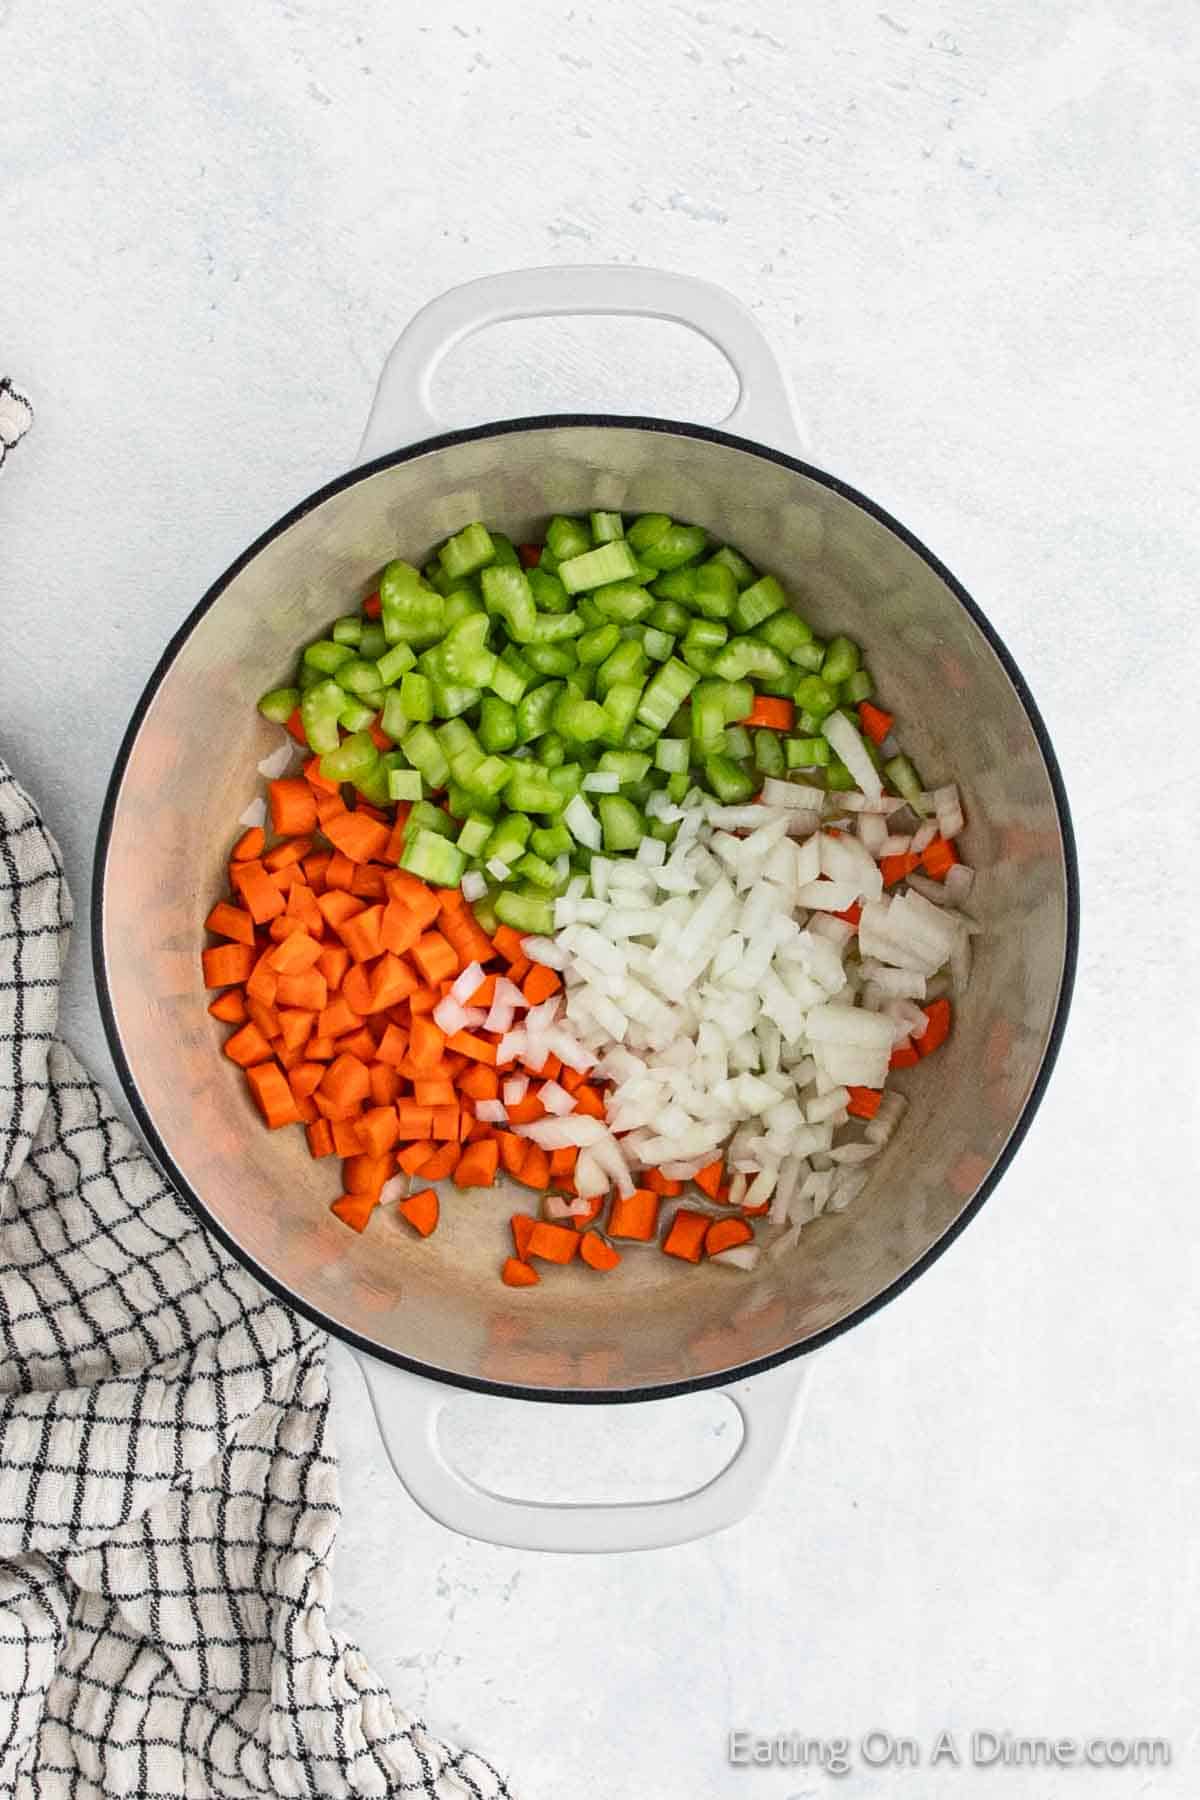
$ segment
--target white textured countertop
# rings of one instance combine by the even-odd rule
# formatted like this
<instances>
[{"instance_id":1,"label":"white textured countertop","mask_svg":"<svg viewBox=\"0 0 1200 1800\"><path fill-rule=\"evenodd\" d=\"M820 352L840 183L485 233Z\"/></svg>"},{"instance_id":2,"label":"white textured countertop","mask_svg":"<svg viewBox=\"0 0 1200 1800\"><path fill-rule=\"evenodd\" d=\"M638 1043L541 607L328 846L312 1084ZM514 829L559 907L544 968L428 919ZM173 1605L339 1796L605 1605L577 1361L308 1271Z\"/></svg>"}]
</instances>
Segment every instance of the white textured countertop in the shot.
<instances>
[{"instance_id":1,"label":"white textured countertop","mask_svg":"<svg viewBox=\"0 0 1200 1800\"><path fill-rule=\"evenodd\" d=\"M881 500L936 550L982 602L1029 678L1059 750L1079 829L1085 916L1077 1002L1057 1076L1014 1169L963 1239L902 1298L820 1356L803 1432L771 1500L750 1523L710 1543L634 1559L541 1559L458 1541L418 1513L385 1467L356 1370L336 1351L346 1516L338 1561L340 1615L405 1700L511 1769L526 1800L850 1796L1181 1796L1200 1793L1194 1678L1200 1655L1196 1543L1198 1318L1196 831L1197 18L1191 0L1014 0L1004 7L901 0L816 9L763 0L560 7L547 0L451 0L441 8L307 0L63 8L0 0L0 363L34 398L38 426L0 482L0 748L39 797L62 841L82 917L98 811L118 737L163 643L206 586L263 526L352 458L383 354L415 306L456 280L521 263L632 260L710 275L749 301L789 367L819 461ZM516 326L463 352L443 390L454 421L576 405L714 418L731 392L717 361L662 326ZM705 1397L655 1408L649 1425L611 1408L572 1416L464 1399L452 1428L463 1462L530 1493L630 1494L710 1469L728 1415ZM1045 1735L1168 1736L1175 1761L1160 1772L928 1768L928 1745L940 1726ZM921 1770L739 1770L725 1763L725 1732L737 1727L858 1737L877 1726L921 1741ZM64 1026L94 1066L107 1071L83 930L77 932Z\"/></svg>"}]
</instances>

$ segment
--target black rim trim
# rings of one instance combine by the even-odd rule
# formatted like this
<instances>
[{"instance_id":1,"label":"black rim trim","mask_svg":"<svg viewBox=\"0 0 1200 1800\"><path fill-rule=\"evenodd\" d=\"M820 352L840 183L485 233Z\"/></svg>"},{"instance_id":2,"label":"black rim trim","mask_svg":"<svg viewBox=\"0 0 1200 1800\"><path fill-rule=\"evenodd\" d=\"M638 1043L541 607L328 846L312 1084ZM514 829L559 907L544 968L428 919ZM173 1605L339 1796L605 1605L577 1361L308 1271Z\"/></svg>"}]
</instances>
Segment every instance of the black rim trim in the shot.
<instances>
[{"instance_id":1,"label":"black rim trim","mask_svg":"<svg viewBox=\"0 0 1200 1800\"><path fill-rule=\"evenodd\" d=\"M629 1404L725 1387L819 1349L866 1319L902 1293L946 1251L975 1216L1011 1164L1041 1103L1059 1052L1071 1002L1077 963L1080 897L1077 858L1069 804L1047 729L1023 675L984 613L946 566L888 511L845 482L794 456L712 427L633 415L562 414L525 417L444 433L356 467L310 494L259 536L211 586L173 634L145 686L120 745L101 814L93 866L91 947L98 997L106 1036L126 1097L157 1162L190 1209L229 1253L278 1299L359 1352L452 1387L506 1397L565 1404ZM144 1105L123 1049L106 975L103 948L104 875L115 810L128 761L146 714L170 665L192 630L226 588L267 545L327 499L379 471L447 447L515 432L582 427L633 429L699 438L747 453L797 472L841 495L887 527L939 576L986 638L1013 685L1037 739L1054 796L1063 851L1066 891L1066 925L1062 979L1041 1065L1014 1127L992 1170L954 1221L909 1269L843 1319L805 1341L726 1371L649 1387L614 1390L543 1389L487 1381L427 1365L378 1344L336 1322L288 1289L278 1278L248 1255L215 1219L173 1163Z\"/></svg>"}]
</instances>

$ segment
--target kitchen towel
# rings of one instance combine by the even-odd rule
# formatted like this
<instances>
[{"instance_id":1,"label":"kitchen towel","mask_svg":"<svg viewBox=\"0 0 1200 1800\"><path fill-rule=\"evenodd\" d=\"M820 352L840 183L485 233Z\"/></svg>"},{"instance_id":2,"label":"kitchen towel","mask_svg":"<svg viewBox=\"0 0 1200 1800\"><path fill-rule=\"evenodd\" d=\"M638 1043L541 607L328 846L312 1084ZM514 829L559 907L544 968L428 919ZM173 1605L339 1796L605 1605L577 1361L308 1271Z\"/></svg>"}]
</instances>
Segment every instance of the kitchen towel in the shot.
<instances>
[{"instance_id":1,"label":"kitchen towel","mask_svg":"<svg viewBox=\"0 0 1200 1800\"><path fill-rule=\"evenodd\" d=\"M0 761L0 1793L27 1800L210 1800L264 1796L416 1796L418 1800L509 1800L508 1786L482 1757L447 1745L394 1705L360 1652L329 1627L330 1561L339 1515L323 1335L272 1298L204 1232L117 1117L107 1096L55 1034L59 981L72 915L59 850L28 797ZM0 436L15 444L19 421L0 384Z\"/></svg>"}]
</instances>

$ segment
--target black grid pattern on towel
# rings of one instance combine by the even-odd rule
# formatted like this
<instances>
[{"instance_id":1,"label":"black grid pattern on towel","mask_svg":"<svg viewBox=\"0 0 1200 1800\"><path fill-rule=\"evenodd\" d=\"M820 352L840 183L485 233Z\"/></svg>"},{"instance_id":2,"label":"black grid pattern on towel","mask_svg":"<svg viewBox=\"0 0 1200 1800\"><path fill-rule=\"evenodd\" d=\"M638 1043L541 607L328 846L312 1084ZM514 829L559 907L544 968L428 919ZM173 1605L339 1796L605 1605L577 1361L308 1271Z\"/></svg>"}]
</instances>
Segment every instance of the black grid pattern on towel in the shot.
<instances>
[{"instance_id":1,"label":"black grid pattern on towel","mask_svg":"<svg viewBox=\"0 0 1200 1800\"><path fill-rule=\"evenodd\" d=\"M417 1796L427 1800L508 1800L508 1787L482 1757L450 1747L393 1705L363 1656L329 1628L330 1560L339 1514L322 1335L269 1296L203 1231L129 1135L103 1092L55 1035L60 967L69 934L70 901L57 848L27 797L0 763L0 1793L28 1800L181 1800L193 1796Z\"/></svg>"}]
</instances>

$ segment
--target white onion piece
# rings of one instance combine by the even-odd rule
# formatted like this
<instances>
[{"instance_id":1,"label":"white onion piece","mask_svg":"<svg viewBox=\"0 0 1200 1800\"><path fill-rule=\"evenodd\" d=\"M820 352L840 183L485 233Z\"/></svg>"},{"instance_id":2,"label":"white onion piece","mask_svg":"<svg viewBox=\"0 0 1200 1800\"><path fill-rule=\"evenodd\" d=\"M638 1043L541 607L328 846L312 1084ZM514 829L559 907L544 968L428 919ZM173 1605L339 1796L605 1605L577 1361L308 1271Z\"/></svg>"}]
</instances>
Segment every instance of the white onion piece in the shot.
<instances>
[{"instance_id":1,"label":"white onion piece","mask_svg":"<svg viewBox=\"0 0 1200 1800\"><path fill-rule=\"evenodd\" d=\"M601 848L602 830L598 820L581 794L575 794L564 810L563 819L568 829L577 842L593 850Z\"/></svg>"},{"instance_id":2,"label":"white onion piece","mask_svg":"<svg viewBox=\"0 0 1200 1800\"><path fill-rule=\"evenodd\" d=\"M840 712L835 711L822 724L823 735L848 769L858 788L870 799L879 799L882 794L882 781L856 727Z\"/></svg>"},{"instance_id":3,"label":"white onion piece","mask_svg":"<svg viewBox=\"0 0 1200 1800\"><path fill-rule=\"evenodd\" d=\"M949 903L954 906L961 906L969 897L974 884L974 870L961 862L952 866L947 872L943 885Z\"/></svg>"},{"instance_id":4,"label":"white onion piece","mask_svg":"<svg viewBox=\"0 0 1200 1800\"><path fill-rule=\"evenodd\" d=\"M476 1116L479 1120L490 1123L506 1123L509 1115L506 1107L500 1100L480 1100L475 1103L475 1110Z\"/></svg>"},{"instance_id":5,"label":"white onion piece","mask_svg":"<svg viewBox=\"0 0 1200 1800\"><path fill-rule=\"evenodd\" d=\"M472 962L465 967L456 978L450 989L450 996L462 1006L467 1006L484 979L484 972L479 962Z\"/></svg>"},{"instance_id":6,"label":"white onion piece","mask_svg":"<svg viewBox=\"0 0 1200 1800\"><path fill-rule=\"evenodd\" d=\"M938 829L935 821L930 820L922 824L913 834L910 847L913 854L919 854L924 851L938 834Z\"/></svg>"},{"instance_id":7,"label":"white onion piece","mask_svg":"<svg viewBox=\"0 0 1200 1800\"><path fill-rule=\"evenodd\" d=\"M452 1035L465 1028L472 1009L461 1004L451 995L445 995L433 1010L433 1019L440 1029L448 1035Z\"/></svg>"},{"instance_id":8,"label":"white onion piece","mask_svg":"<svg viewBox=\"0 0 1200 1800\"><path fill-rule=\"evenodd\" d=\"M712 1256L708 1260L714 1264L744 1272L750 1272L754 1270L761 1256L761 1246L755 1243L747 1243L733 1246Z\"/></svg>"},{"instance_id":9,"label":"white onion piece","mask_svg":"<svg viewBox=\"0 0 1200 1800\"><path fill-rule=\"evenodd\" d=\"M573 1112L576 1107L576 1099L555 1081L547 1079L540 1087L538 1097L548 1114L559 1116Z\"/></svg>"},{"instance_id":10,"label":"white onion piece","mask_svg":"<svg viewBox=\"0 0 1200 1800\"><path fill-rule=\"evenodd\" d=\"M964 818L957 786L952 783L933 790L933 800L938 832L945 839L954 840L964 828Z\"/></svg>"},{"instance_id":11,"label":"white onion piece","mask_svg":"<svg viewBox=\"0 0 1200 1800\"><path fill-rule=\"evenodd\" d=\"M554 940L546 937L531 935L524 938L522 948L524 953L530 960L559 971L568 966L569 953Z\"/></svg>"},{"instance_id":12,"label":"white onion piece","mask_svg":"<svg viewBox=\"0 0 1200 1800\"><path fill-rule=\"evenodd\" d=\"M409 1177L403 1174L399 1174L388 1179L380 1189L379 1200L379 1205L390 1205L408 1197L409 1189Z\"/></svg>"},{"instance_id":13,"label":"white onion piece","mask_svg":"<svg viewBox=\"0 0 1200 1800\"><path fill-rule=\"evenodd\" d=\"M499 857L493 857L488 860L486 867L488 871L498 882L505 882L511 874L510 866Z\"/></svg>"},{"instance_id":14,"label":"white onion piece","mask_svg":"<svg viewBox=\"0 0 1200 1800\"><path fill-rule=\"evenodd\" d=\"M590 1201L591 1197L569 1196L550 1194L544 1199L543 1208L546 1217L553 1220L563 1220L590 1215L592 1209Z\"/></svg>"},{"instance_id":15,"label":"white onion piece","mask_svg":"<svg viewBox=\"0 0 1200 1800\"><path fill-rule=\"evenodd\" d=\"M266 801L261 797L254 798L239 817L237 822L247 829L261 828L265 826L267 814Z\"/></svg>"},{"instance_id":16,"label":"white onion piece","mask_svg":"<svg viewBox=\"0 0 1200 1800\"><path fill-rule=\"evenodd\" d=\"M258 773L268 780L274 780L283 777L293 761L294 752L297 747L290 739L281 744L257 765Z\"/></svg>"},{"instance_id":17,"label":"white onion piece","mask_svg":"<svg viewBox=\"0 0 1200 1800\"><path fill-rule=\"evenodd\" d=\"M907 834L896 833L887 835L880 849L880 856L890 856L906 854L910 850L912 841L911 835Z\"/></svg>"},{"instance_id":18,"label":"white onion piece","mask_svg":"<svg viewBox=\"0 0 1200 1800\"><path fill-rule=\"evenodd\" d=\"M502 1097L506 1106L514 1106L519 1104L526 1096L529 1086L529 1080L526 1075L508 1077L502 1085Z\"/></svg>"},{"instance_id":19,"label":"white onion piece","mask_svg":"<svg viewBox=\"0 0 1200 1800\"><path fill-rule=\"evenodd\" d=\"M460 883L460 890L464 898L470 903L482 899L488 891L487 883L483 875L475 870L468 870L463 876Z\"/></svg>"}]
</instances>

